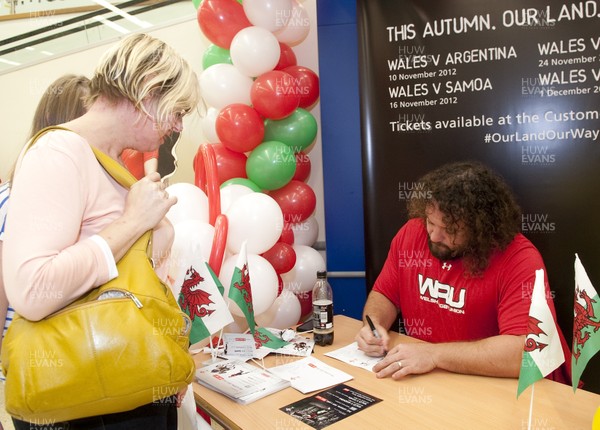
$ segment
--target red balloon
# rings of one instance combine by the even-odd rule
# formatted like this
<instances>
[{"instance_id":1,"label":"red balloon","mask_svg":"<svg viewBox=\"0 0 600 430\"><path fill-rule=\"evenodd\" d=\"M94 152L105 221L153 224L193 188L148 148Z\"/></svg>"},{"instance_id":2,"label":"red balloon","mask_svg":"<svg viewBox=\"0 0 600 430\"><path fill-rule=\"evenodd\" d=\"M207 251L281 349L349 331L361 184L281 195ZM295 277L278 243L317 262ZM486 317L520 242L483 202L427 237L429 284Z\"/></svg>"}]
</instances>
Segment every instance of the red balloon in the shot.
<instances>
[{"instance_id":1,"label":"red balloon","mask_svg":"<svg viewBox=\"0 0 600 430\"><path fill-rule=\"evenodd\" d=\"M220 198L220 191L217 174L216 156L212 144L205 143L200 145L201 158L205 167L205 187L201 187L207 194L209 206L209 223L214 226L217 218L221 213Z\"/></svg>"},{"instance_id":2,"label":"red balloon","mask_svg":"<svg viewBox=\"0 0 600 430\"><path fill-rule=\"evenodd\" d=\"M280 238L279 237L278 242L282 242L291 245L295 244L294 243L294 233L292 228L291 227L291 223L285 222L284 223L284 224Z\"/></svg>"},{"instance_id":3,"label":"red balloon","mask_svg":"<svg viewBox=\"0 0 600 430\"><path fill-rule=\"evenodd\" d=\"M122 151L121 158L125 166L136 179L140 180L145 176L144 165L143 153L132 149L126 149Z\"/></svg>"},{"instance_id":4,"label":"red balloon","mask_svg":"<svg viewBox=\"0 0 600 430\"><path fill-rule=\"evenodd\" d=\"M292 179L300 181L306 181L310 175L311 167L311 162L309 156L301 151L295 154L296 158L296 170L294 175Z\"/></svg>"},{"instance_id":5,"label":"red balloon","mask_svg":"<svg viewBox=\"0 0 600 430\"><path fill-rule=\"evenodd\" d=\"M218 46L225 49L229 49L234 36L241 30L252 25L248 20L244 12L242 5L235 0L203 0L198 9L197 14L197 18L200 28L205 36L213 43Z\"/></svg>"},{"instance_id":6,"label":"red balloon","mask_svg":"<svg viewBox=\"0 0 600 430\"><path fill-rule=\"evenodd\" d=\"M296 180L292 180L281 188L271 191L269 195L276 200L282 210L284 217L284 222L293 223L297 223L305 220L313 213L316 207L316 195L310 186L301 181Z\"/></svg>"},{"instance_id":7,"label":"red balloon","mask_svg":"<svg viewBox=\"0 0 600 430\"><path fill-rule=\"evenodd\" d=\"M215 274L218 276L220 272L226 245L228 230L228 220L226 216L220 213L216 218L215 225L215 231L209 261L209 265Z\"/></svg>"},{"instance_id":8,"label":"red balloon","mask_svg":"<svg viewBox=\"0 0 600 430\"><path fill-rule=\"evenodd\" d=\"M282 277L278 274L277 273L278 284L278 288L277 297L281 295L282 292L284 287L284 283Z\"/></svg>"},{"instance_id":9,"label":"red balloon","mask_svg":"<svg viewBox=\"0 0 600 430\"><path fill-rule=\"evenodd\" d=\"M280 57L279 61L274 70L282 70L288 67L297 65L297 59L295 54L292 48L288 45L279 41L280 49Z\"/></svg>"},{"instance_id":10,"label":"red balloon","mask_svg":"<svg viewBox=\"0 0 600 430\"><path fill-rule=\"evenodd\" d=\"M294 78L288 73L277 70L264 73L253 82L251 89L251 101L254 107L263 117L276 120L285 118L294 112L299 105L300 99L300 95L294 85Z\"/></svg>"},{"instance_id":11,"label":"red balloon","mask_svg":"<svg viewBox=\"0 0 600 430\"><path fill-rule=\"evenodd\" d=\"M319 97L319 79L316 73L307 67L295 65L297 66L291 66L284 69L285 72L293 76L294 87L296 92L300 95L299 107L307 109L315 103Z\"/></svg>"},{"instance_id":12,"label":"red balloon","mask_svg":"<svg viewBox=\"0 0 600 430\"><path fill-rule=\"evenodd\" d=\"M242 178L246 178L246 172L245 168L247 156L244 154L230 150L221 143L212 144L215 154L217 169L217 179L219 186L229 179L241 177ZM204 177L205 173L203 160L199 149L194 159L194 166L195 176Z\"/></svg>"},{"instance_id":13,"label":"red balloon","mask_svg":"<svg viewBox=\"0 0 600 430\"><path fill-rule=\"evenodd\" d=\"M216 119L215 124L216 133L221 141L228 149L241 153L247 152L252 150L262 142L265 133L263 120L257 111L253 108L247 105L240 103L234 103L223 108L219 113Z\"/></svg>"},{"instance_id":14,"label":"red balloon","mask_svg":"<svg viewBox=\"0 0 600 430\"><path fill-rule=\"evenodd\" d=\"M299 322L305 320L308 316L312 314L313 310L312 303L312 291L306 291L308 292L295 293L298 298L301 306L301 317Z\"/></svg>"},{"instance_id":15,"label":"red balloon","mask_svg":"<svg viewBox=\"0 0 600 430\"><path fill-rule=\"evenodd\" d=\"M285 273L291 270L294 266L296 262L296 255L295 251L291 245L281 242L277 242L268 250L261 255L274 267L276 273L279 274Z\"/></svg>"}]
</instances>

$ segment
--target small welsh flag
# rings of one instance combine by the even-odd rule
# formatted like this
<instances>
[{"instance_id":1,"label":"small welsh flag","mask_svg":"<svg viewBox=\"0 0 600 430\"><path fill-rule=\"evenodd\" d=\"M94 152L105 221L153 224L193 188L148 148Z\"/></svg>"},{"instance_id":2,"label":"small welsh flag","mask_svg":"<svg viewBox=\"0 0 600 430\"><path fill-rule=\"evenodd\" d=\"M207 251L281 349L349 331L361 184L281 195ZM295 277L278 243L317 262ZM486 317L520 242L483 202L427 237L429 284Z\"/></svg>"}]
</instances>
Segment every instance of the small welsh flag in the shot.
<instances>
[{"instance_id":1,"label":"small welsh flag","mask_svg":"<svg viewBox=\"0 0 600 430\"><path fill-rule=\"evenodd\" d=\"M288 344L289 344L274 333L266 328L262 327L255 330L254 337L256 350L263 346L272 349L278 349Z\"/></svg>"},{"instance_id":2,"label":"small welsh flag","mask_svg":"<svg viewBox=\"0 0 600 430\"><path fill-rule=\"evenodd\" d=\"M234 302L240 309L246 318L250 331L254 336L256 323L255 325L252 293L247 259L246 244L245 240L242 245L236 261L236 265L232 277L228 294L228 298Z\"/></svg>"},{"instance_id":3,"label":"small welsh flag","mask_svg":"<svg viewBox=\"0 0 600 430\"><path fill-rule=\"evenodd\" d=\"M528 333L525 342L518 384L517 397L530 385L545 377L561 365L565 360L558 331L552 314L547 302L547 297L543 269L538 269L536 273L529 314Z\"/></svg>"},{"instance_id":4,"label":"small welsh flag","mask_svg":"<svg viewBox=\"0 0 600 430\"><path fill-rule=\"evenodd\" d=\"M194 344L210 336L229 324L233 322L233 318L222 295L222 285L206 261L201 260L197 263L189 262L186 271L175 281L175 285L181 288L178 300L181 309L190 317L192 325L190 335L190 343Z\"/></svg>"},{"instance_id":5,"label":"small welsh flag","mask_svg":"<svg viewBox=\"0 0 600 430\"><path fill-rule=\"evenodd\" d=\"M572 351L572 385L575 392L588 361L600 350L600 298L593 286L577 254L576 253L575 264L575 291L574 314L573 342Z\"/></svg>"}]
</instances>

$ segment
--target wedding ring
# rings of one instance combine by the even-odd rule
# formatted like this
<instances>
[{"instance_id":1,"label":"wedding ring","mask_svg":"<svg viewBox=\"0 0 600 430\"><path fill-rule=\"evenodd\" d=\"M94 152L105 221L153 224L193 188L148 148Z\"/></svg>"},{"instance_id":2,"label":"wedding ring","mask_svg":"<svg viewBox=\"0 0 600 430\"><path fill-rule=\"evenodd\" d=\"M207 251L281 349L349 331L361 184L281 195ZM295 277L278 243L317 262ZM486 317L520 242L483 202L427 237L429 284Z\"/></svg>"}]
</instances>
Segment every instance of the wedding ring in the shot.
<instances>
[{"instance_id":1,"label":"wedding ring","mask_svg":"<svg viewBox=\"0 0 600 430\"><path fill-rule=\"evenodd\" d=\"M398 364L399 369L400 369L404 366L402 366L402 362L400 361L395 362Z\"/></svg>"}]
</instances>

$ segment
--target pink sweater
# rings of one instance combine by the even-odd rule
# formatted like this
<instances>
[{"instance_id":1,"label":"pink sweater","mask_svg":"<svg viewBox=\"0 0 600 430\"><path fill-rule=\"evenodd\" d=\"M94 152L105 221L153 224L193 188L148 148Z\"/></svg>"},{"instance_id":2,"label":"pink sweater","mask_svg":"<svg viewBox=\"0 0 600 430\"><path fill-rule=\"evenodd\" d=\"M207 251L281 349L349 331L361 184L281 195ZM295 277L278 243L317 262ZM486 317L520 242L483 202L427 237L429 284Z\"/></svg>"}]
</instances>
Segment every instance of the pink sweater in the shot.
<instances>
[{"instance_id":1,"label":"pink sweater","mask_svg":"<svg viewBox=\"0 0 600 430\"><path fill-rule=\"evenodd\" d=\"M114 259L105 241L96 234L121 215L123 211L127 190L114 181L100 165L86 140L73 132L57 130L44 134L26 154L12 184L4 241L3 263L5 284L9 301L18 313L29 319L38 320L60 309L91 289L107 282L115 276L116 270ZM168 252L168 245L154 239L154 252Z\"/></svg>"}]
</instances>

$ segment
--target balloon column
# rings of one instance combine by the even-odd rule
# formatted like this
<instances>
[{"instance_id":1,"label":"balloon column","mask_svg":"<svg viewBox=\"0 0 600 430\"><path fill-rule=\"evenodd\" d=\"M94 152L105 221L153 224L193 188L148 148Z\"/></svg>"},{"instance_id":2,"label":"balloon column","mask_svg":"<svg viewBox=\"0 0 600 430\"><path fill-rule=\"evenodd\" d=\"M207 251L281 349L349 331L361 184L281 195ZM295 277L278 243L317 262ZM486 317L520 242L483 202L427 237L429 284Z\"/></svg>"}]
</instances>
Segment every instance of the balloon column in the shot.
<instances>
[{"instance_id":1,"label":"balloon column","mask_svg":"<svg viewBox=\"0 0 600 430\"><path fill-rule=\"evenodd\" d=\"M310 19L303 5L295 0L201 0L196 3L199 28L210 43L203 56L203 71L199 77L203 100L209 108L201 123L205 138L194 160L195 186L208 193L209 221L215 230L210 263L224 285L229 285L233 263L242 243L246 240L253 299L261 306L255 306L255 315L258 325L285 328L296 323L311 312L311 292L316 279L316 271L326 269L322 255L312 247L318 237L318 224L315 219L316 195L307 182L310 176L310 153L317 135L317 121L310 111L316 105L319 95L319 78L310 68L298 64L294 48L305 40L310 30ZM214 195L215 184L221 189L218 197Z\"/></svg>"}]
</instances>

